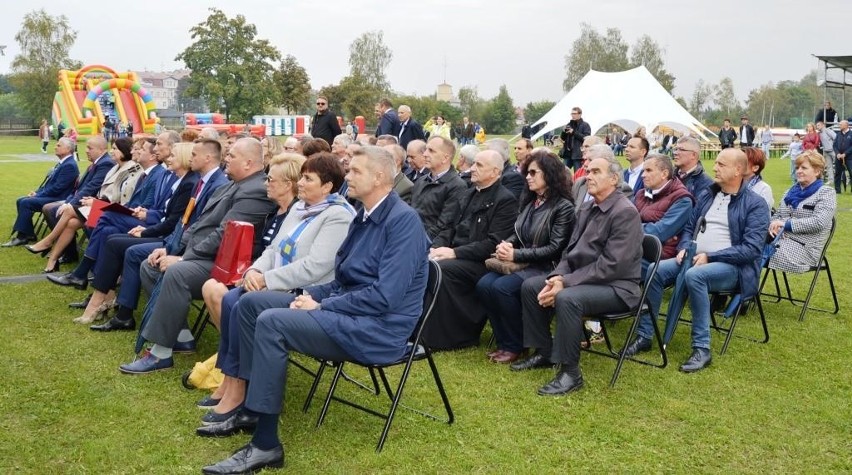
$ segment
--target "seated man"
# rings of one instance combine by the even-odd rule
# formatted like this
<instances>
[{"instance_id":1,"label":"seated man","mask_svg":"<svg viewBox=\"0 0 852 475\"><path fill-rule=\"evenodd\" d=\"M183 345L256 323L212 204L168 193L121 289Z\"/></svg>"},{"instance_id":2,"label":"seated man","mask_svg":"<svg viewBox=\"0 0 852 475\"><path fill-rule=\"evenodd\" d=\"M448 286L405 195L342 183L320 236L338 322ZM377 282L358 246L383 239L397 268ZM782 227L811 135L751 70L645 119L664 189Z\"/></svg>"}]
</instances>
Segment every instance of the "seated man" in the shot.
<instances>
[{"instance_id":1,"label":"seated man","mask_svg":"<svg viewBox=\"0 0 852 475\"><path fill-rule=\"evenodd\" d=\"M501 176L501 182L502 186L511 192L515 197L516 201L519 200L521 194L526 186L526 182L522 176L516 171L510 161L510 146L507 140L500 138L492 139L485 142L485 149L496 151L501 157L503 161L503 168Z\"/></svg>"},{"instance_id":2,"label":"seated man","mask_svg":"<svg viewBox=\"0 0 852 475\"><path fill-rule=\"evenodd\" d=\"M40 211L44 205L61 200L73 193L79 174L78 167L73 155L75 144L71 139L63 137L55 144L55 155L61 160L49 173L38 189L17 200L17 217L13 227L16 237L1 246L6 247L20 246L36 239L32 218L35 213Z\"/></svg>"},{"instance_id":3,"label":"seated man","mask_svg":"<svg viewBox=\"0 0 852 475\"><path fill-rule=\"evenodd\" d=\"M677 145L674 147L673 162L676 168L676 177L682 182L693 197L700 199L699 195L704 192L707 188L713 184L713 180L706 174L700 161L700 143L695 138L689 137L684 137L678 141Z\"/></svg>"},{"instance_id":4,"label":"seated man","mask_svg":"<svg viewBox=\"0 0 852 475\"><path fill-rule=\"evenodd\" d=\"M155 249L141 265L140 274L143 286L150 292L157 280L162 278L160 293L147 304L154 307L150 320L141 332L143 338L155 344L144 356L132 363L122 365L119 370L128 374L142 374L173 367L172 350L178 342L185 344L192 342L191 334L185 327L188 310L192 299L202 299L201 288L209 276L228 221L245 221L255 226L254 247L257 251L263 235L262 230L266 217L276 207L266 196L264 168L261 143L251 137L238 140L230 149L226 158L226 173L232 178L232 182L216 190L198 216L197 220L183 232L179 245L169 251L164 248Z\"/></svg>"},{"instance_id":5,"label":"seated man","mask_svg":"<svg viewBox=\"0 0 852 475\"><path fill-rule=\"evenodd\" d=\"M287 378L289 353L294 351L325 360L354 360L364 363L390 363L405 356L406 346L422 311L423 298L428 276L427 257L429 242L417 213L402 201L392 189L396 167L390 153L378 147L366 146L354 153L347 178L350 196L360 200L363 206L356 216L337 255L334 282L304 289L305 295L294 296L290 307L266 310L255 319L241 319L240 375L249 381L245 408L227 421L199 428L196 433L203 436L229 436L246 429L255 429L251 441L228 458L214 465L203 468L203 473L244 473L283 464L283 448L278 437L278 425Z\"/></svg>"},{"instance_id":6,"label":"seated man","mask_svg":"<svg viewBox=\"0 0 852 475\"><path fill-rule=\"evenodd\" d=\"M419 214L430 239L434 239L440 231L447 228L450 223L454 222L458 214L458 203L463 192L468 189L466 185L451 164L455 154L455 146L452 141L440 136L435 136L428 141L425 155L425 165L430 173L416 180L411 194L411 205Z\"/></svg>"},{"instance_id":7,"label":"seated man","mask_svg":"<svg viewBox=\"0 0 852 475\"><path fill-rule=\"evenodd\" d=\"M690 219L680 238L677 257L660 262L658 271L648 290L648 297L653 315L658 315L664 288L674 283L680 271L686 247L692 240L696 240L696 251L691 268L686 273L686 290L692 315L692 355L679 369L684 372L697 372L711 364L710 341L710 319L711 308L709 292L740 289L744 300L756 296L760 271L760 261L769 223L769 212L767 204L759 195L748 189L748 181L744 179L747 173L748 161L744 151L728 147L718 154L714 167L715 183L697 197L697 203ZM650 350L653 336L652 316L645 314L640 320L637 338L624 350L629 357L639 352Z\"/></svg>"},{"instance_id":8,"label":"seated man","mask_svg":"<svg viewBox=\"0 0 852 475\"><path fill-rule=\"evenodd\" d=\"M678 237L685 226L692 212L694 199L679 180L674 179L674 167L672 161L667 155L652 153L645 159L642 172L643 188L637 191L633 201L639 212L642 223L644 233L656 236L662 244L662 253L661 258L666 259L674 257L677 252Z\"/></svg>"},{"instance_id":9,"label":"seated man","mask_svg":"<svg viewBox=\"0 0 852 475\"><path fill-rule=\"evenodd\" d=\"M582 203L571 238L556 269L548 276L536 276L525 280L521 290L524 346L537 349L530 357L512 364L511 369L517 371L559 365L557 375L537 391L541 395L562 395L579 389L584 385L579 366L581 343L584 338L582 316L625 311L637 305L640 297L640 282L643 233L638 212L627 197L617 191L622 183L623 171L617 162L595 157L587 166L586 182L593 201ZM556 334L551 336L551 317L556 314Z\"/></svg>"},{"instance_id":10,"label":"seated man","mask_svg":"<svg viewBox=\"0 0 852 475\"><path fill-rule=\"evenodd\" d=\"M599 158L615 163L617 162L611 148L603 143L592 145L582 150L582 168L586 168L586 173L588 173L588 165L593 160ZM593 196L588 190L585 174L572 184L572 193L576 204L575 211L579 213L582 203L586 202L593 201ZM618 190L629 200L633 198L633 190L628 183L620 180Z\"/></svg>"},{"instance_id":11,"label":"seated man","mask_svg":"<svg viewBox=\"0 0 852 475\"><path fill-rule=\"evenodd\" d=\"M456 349L478 344L481 331L487 319L485 308L480 304L475 291L476 284L488 271L484 263L495 251L497 244L511 236L518 213L517 198L500 183L504 165L502 157L494 150L485 150L476 155L471 175L472 186L464 191L460 199L460 213L456 220L440 231L433 241L430 257L438 261L442 270L442 282L429 323L423 330L423 341L433 349Z\"/></svg>"}]
</instances>

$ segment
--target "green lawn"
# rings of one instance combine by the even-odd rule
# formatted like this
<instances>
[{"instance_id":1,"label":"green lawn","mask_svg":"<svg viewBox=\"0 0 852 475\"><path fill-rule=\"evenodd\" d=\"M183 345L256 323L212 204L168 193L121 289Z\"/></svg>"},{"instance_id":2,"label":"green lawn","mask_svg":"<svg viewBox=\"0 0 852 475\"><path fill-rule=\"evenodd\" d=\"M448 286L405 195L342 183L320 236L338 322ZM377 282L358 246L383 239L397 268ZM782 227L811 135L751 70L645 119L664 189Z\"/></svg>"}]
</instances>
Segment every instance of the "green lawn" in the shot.
<instances>
[{"instance_id":1,"label":"green lawn","mask_svg":"<svg viewBox=\"0 0 852 475\"><path fill-rule=\"evenodd\" d=\"M318 403L305 415L300 409L310 384L309 377L292 367L280 433L286 448L286 473L497 473L634 472L719 473L723 472L846 473L852 472L849 349L852 332L847 316L852 301L842 292L839 317L810 312L805 322L796 322L797 309L788 304L765 303L771 334L770 344L760 345L735 338L726 356L717 356L723 339L714 334L714 366L696 375L683 375L675 369L688 356L688 328L681 326L671 345L671 364L665 371L627 363L615 390L607 387L615 362L583 354L582 368L587 385L580 393L560 398L541 398L534 393L552 374L545 370L516 374L484 360L485 347L437 355L437 362L458 419L450 427L401 409L382 454L373 452L383 421L335 404L321 429L314 429ZM198 473L201 466L218 461L249 439L248 435L212 440L193 435L202 413L192 405L204 393L182 389L179 375L215 350L217 334L206 331L197 356L178 355L174 370L143 377L122 376L116 366L130 360L134 334L96 334L70 321L79 314L64 305L85 294L41 281L29 284L0 284L0 316L5 334L0 349L0 473ZM14 200L39 182L51 164L0 163L0 233L8 234L15 213ZM845 251L845 233L852 230L852 196L839 196L838 231L829 255L839 289L844 289L852 260ZM45 261L20 249L0 249L0 276L38 273ZM407 402L440 412L440 402L429 383L428 371L416 370L406 392ZM789 161L772 160L765 175L779 199L788 185ZM340 393L372 405L386 402L344 383ZM0 140L0 155L18 153L24 142ZM751 314L737 329L744 334L757 334L759 327ZM827 291L820 289L814 303L828 304ZM793 287L803 290L806 280L797 277Z\"/></svg>"}]
</instances>

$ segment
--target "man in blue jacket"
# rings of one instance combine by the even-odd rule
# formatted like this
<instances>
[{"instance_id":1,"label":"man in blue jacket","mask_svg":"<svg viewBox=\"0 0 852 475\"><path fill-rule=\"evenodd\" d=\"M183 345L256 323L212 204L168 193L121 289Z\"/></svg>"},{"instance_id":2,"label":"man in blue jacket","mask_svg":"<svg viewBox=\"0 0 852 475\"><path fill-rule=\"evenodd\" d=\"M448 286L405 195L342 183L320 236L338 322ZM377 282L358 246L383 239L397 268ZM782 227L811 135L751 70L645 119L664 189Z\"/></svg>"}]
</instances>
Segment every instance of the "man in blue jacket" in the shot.
<instances>
[{"instance_id":1,"label":"man in blue jacket","mask_svg":"<svg viewBox=\"0 0 852 475\"><path fill-rule=\"evenodd\" d=\"M16 203L17 209L17 216L13 229L17 236L1 246L6 247L21 246L36 239L32 219L34 213L39 212L44 205L61 200L65 197L73 193L79 174L77 164L73 156L75 145L73 141L63 137L55 144L55 153L60 161L50 172L38 189L18 199Z\"/></svg>"},{"instance_id":2,"label":"man in blue jacket","mask_svg":"<svg viewBox=\"0 0 852 475\"><path fill-rule=\"evenodd\" d=\"M681 236L676 257L661 261L657 273L648 290L648 297L653 315L658 315L664 288L674 283L681 269L686 248L693 239L698 243L691 267L686 273L686 290L692 315L692 354L679 370L689 373L702 370L711 364L710 335L711 306L708 292L739 289L744 300L757 296L760 260L769 224L769 210L766 201L748 188L748 180L744 179L749 161L741 149L727 148L718 155L714 167L715 179L708 192L698 195L693 213ZM649 314L644 314L640 320L637 338L624 350L628 357L651 349L653 329Z\"/></svg>"},{"instance_id":3,"label":"man in blue jacket","mask_svg":"<svg viewBox=\"0 0 852 475\"><path fill-rule=\"evenodd\" d=\"M395 137L399 137L400 127L400 121L396 111L394 110L393 105L389 99L384 98L376 104L375 111L378 121L377 128L375 134L376 137L387 134Z\"/></svg>"},{"instance_id":4,"label":"man in blue jacket","mask_svg":"<svg viewBox=\"0 0 852 475\"><path fill-rule=\"evenodd\" d=\"M422 312L422 302L428 275L428 250L430 244L418 215L392 191L396 163L388 151L368 145L355 152L346 178L349 184L349 195L364 204L350 226L349 233L337 253L335 280L327 284L307 288L301 296L294 296L289 308L270 309L261 313L258 318L241 320L240 376L250 381L245 408L224 422L199 428L197 434L204 436L228 436L246 429L255 429L251 441L228 458L214 465L203 468L203 474L246 473L269 466L280 467L283 463L283 448L278 437L277 429L286 382L289 352L295 351L325 360L356 360L363 363L389 363L404 357L407 342Z\"/></svg>"}]
</instances>

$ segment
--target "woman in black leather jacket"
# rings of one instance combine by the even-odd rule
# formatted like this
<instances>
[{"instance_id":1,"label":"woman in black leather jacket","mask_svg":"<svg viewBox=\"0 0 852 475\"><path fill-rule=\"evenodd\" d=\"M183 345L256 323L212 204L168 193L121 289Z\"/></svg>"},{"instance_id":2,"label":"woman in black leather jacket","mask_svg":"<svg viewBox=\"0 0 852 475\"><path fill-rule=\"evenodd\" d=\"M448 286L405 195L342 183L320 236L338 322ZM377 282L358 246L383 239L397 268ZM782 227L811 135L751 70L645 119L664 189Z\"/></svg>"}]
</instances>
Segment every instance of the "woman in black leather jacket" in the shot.
<instances>
[{"instance_id":1,"label":"woman in black leather jacket","mask_svg":"<svg viewBox=\"0 0 852 475\"><path fill-rule=\"evenodd\" d=\"M497 345L497 350L487 354L492 362L509 363L516 360L523 350L523 332L520 295L521 285L526 278L549 273L553 270L569 240L573 230L575 218L571 192L570 179L562 161L553 153L544 149L537 149L532 152L522 171L528 185L521 203L521 212L514 225L515 232L510 239L498 244L494 257L507 267L516 267L504 270L511 273L490 272L479 281L476 288L477 295L487 310Z\"/></svg>"}]
</instances>

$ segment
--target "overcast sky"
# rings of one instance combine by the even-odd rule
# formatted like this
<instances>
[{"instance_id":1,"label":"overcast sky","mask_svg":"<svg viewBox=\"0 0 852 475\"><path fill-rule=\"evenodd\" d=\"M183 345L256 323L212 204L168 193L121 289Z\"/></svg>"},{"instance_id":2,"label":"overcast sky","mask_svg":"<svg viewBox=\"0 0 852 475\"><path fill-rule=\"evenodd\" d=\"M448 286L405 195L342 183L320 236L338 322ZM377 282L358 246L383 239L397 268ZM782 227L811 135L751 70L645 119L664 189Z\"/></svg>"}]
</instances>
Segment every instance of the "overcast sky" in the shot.
<instances>
[{"instance_id":1,"label":"overcast sky","mask_svg":"<svg viewBox=\"0 0 852 475\"><path fill-rule=\"evenodd\" d=\"M666 49L666 67L676 78L675 95L689 97L699 78L714 84L726 75L732 77L737 95L743 101L751 89L770 81L797 80L818 65L812 54L852 54L852 50L839 44L846 36L848 44L852 0L823 0L815 2L784 0L718 0L697 2L681 0L438 0L392 1L353 0L289 1L276 0L206 1L153 0L102 2L71 0L3 1L0 21L0 45L7 45L5 57L0 57L0 72L8 72L12 58L19 52L14 37L25 13L42 7L51 15L65 14L79 35L70 55L86 64L103 64L118 70L170 70L184 66L173 58L191 43L188 29L208 17L207 7L220 7L230 18L240 13L257 26L259 37L270 40L284 54L293 54L309 74L313 89L337 82L348 73L348 46L364 31L381 29L394 55L386 73L393 89L402 93L431 94L444 79L444 62L446 57L446 80L457 91L462 85L476 86L482 98L493 97L502 83L507 86L516 106L543 99L557 100L563 95L564 57L579 34L580 22L589 22L602 33L609 27L619 27L628 45L647 33Z\"/></svg>"}]
</instances>

